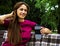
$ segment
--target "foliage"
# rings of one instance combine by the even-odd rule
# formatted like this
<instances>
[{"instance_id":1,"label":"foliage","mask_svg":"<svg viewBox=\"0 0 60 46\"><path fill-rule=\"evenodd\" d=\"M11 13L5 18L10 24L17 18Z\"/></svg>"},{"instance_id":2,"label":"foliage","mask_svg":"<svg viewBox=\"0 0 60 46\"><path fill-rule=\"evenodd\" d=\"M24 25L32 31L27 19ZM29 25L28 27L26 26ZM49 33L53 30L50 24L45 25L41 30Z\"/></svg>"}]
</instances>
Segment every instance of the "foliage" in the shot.
<instances>
[{"instance_id":1,"label":"foliage","mask_svg":"<svg viewBox=\"0 0 60 46\"><path fill-rule=\"evenodd\" d=\"M34 5L38 8L40 8L40 11L44 13L45 14L41 15L41 21L42 19L41 24L41 25L45 25L45 27L47 27L51 29L57 29L57 25L58 25L56 18L57 16L55 15L58 15L54 13L56 13L56 8L55 7L57 4L57 0L35 0L38 2ZM52 9L53 6L54 9Z\"/></svg>"},{"instance_id":2,"label":"foliage","mask_svg":"<svg viewBox=\"0 0 60 46\"><path fill-rule=\"evenodd\" d=\"M0 0L0 14L5 14L11 12L12 8L11 6L12 4L11 0Z\"/></svg>"}]
</instances>

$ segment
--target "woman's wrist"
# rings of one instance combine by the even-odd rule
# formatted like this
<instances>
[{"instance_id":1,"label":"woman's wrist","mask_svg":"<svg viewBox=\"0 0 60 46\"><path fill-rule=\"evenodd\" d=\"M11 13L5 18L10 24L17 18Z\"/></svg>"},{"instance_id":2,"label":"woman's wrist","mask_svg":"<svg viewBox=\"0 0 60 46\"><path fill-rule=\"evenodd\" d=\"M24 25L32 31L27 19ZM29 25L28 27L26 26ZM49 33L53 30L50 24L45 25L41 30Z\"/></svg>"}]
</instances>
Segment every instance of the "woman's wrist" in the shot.
<instances>
[{"instance_id":1,"label":"woman's wrist","mask_svg":"<svg viewBox=\"0 0 60 46\"><path fill-rule=\"evenodd\" d=\"M12 14L6 14L2 17L5 19L12 17Z\"/></svg>"}]
</instances>

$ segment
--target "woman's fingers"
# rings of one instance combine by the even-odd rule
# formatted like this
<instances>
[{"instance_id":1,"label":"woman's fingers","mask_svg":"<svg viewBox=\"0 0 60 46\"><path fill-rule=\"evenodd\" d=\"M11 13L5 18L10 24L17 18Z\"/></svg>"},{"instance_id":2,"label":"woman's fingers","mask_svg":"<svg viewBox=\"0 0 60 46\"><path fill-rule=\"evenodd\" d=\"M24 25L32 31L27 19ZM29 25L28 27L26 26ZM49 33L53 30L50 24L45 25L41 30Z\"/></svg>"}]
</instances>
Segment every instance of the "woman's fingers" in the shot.
<instances>
[{"instance_id":1,"label":"woman's fingers","mask_svg":"<svg viewBox=\"0 0 60 46\"><path fill-rule=\"evenodd\" d=\"M51 34L53 32L51 30L47 28L44 28L40 30L41 34Z\"/></svg>"},{"instance_id":2,"label":"woman's fingers","mask_svg":"<svg viewBox=\"0 0 60 46\"><path fill-rule=\"evenodd\" d=\"M13 10L10 14L11 16L13 14Z\"/></svg>"}]
</instances>

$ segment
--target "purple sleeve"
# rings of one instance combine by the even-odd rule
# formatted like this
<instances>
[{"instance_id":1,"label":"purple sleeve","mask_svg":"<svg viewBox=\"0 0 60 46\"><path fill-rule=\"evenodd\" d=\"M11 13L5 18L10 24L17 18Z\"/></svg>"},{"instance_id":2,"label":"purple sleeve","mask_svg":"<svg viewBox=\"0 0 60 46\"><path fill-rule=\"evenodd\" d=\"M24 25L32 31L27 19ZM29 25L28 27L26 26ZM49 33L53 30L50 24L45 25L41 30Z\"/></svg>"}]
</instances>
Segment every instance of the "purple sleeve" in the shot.
<instances>
[{"instance_id":1,"label":"purple sleeve","mask_svg":"<svg viewBox=\"0 0 60 46\"><path fill-rule=\"evenodd\" d=\"M26 21L26 25L27 24L33 28L34 28L37 23L29 20L24 20Z\"/></svg>"},{"instance_id":2,"label":"purple sleeve","mask_svg":"<svg viewBox=\"0 0 60 46\"><path fill-rule=\"evenodd\" d=\"M2 24L6 27L8 27L9 23L9 20L4 20L4 24Z\"/></svg>"},{"instance_id":3,"label":"purple sleeve","mask_svg":"<svg viewBox=\"0 0 60 46\"><path fill-rule=\"evenodd\" d=\"M34 29L34 28L37 23L33 22L32 21L30 26Z\"/></svg>"}]
</instances>

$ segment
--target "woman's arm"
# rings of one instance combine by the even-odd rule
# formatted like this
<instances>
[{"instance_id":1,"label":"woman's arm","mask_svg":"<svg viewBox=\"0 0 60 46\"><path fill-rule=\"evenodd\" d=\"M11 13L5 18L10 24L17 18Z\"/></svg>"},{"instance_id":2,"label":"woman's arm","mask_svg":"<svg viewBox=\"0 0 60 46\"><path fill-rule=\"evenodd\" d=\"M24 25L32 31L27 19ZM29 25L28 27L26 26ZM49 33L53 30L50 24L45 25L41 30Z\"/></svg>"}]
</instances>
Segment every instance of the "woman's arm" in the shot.
<instances>
[{"instance_id":1,"label":"woman's arm","mask_svg":"<svg viewBox=\"0 0 60 46\"><path fill-rule=\"evenodd\" d=\"M51 30L45 27L38 25L37 24L34 28L36 34L41 34L39 33L44 34L51 34L53 32Z\"/></svg>"},{"instance_id":2,"label":"woman's arm","mask_svg":"<svg viewBox=\"0 0 60 46\"><path fill-rule=\"evenodd\" d=\"M8 18L11 18L13 13L12 12L9 14L5 14L0 16L0 24L4 24L4 20Z\"/></svg>"}]
</instances>

